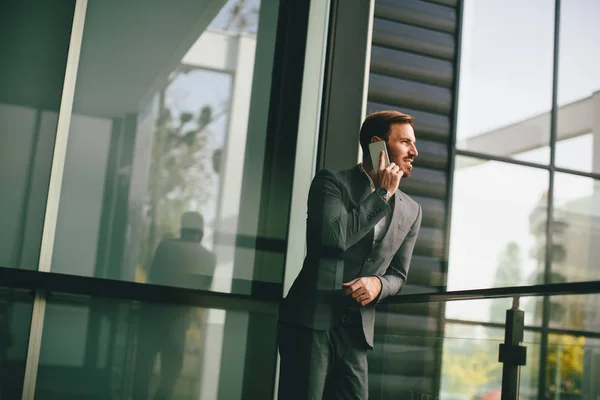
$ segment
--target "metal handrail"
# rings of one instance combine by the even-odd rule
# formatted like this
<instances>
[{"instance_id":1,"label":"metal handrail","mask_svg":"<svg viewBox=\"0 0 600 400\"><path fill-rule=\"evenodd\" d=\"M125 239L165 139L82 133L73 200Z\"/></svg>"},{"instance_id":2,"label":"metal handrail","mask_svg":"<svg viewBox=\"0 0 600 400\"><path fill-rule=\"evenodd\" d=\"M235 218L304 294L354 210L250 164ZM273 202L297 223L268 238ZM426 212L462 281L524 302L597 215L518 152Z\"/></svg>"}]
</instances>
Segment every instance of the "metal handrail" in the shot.
<instances>
[{"instance_id":1,"label":"metal handrail","mask_svg":"<svg viewBox=\"0 0 600 400\"><path fill-rule=\"evenodd\" d=\"M132 300L220 308L230 307L234 309L240 308L267 311L267 309L275 310L282 298L282 284L254 282L234 279L234 286L238 280L240 285L248 287L248 294L235 294L169 286L64 274L0 267L0 286L17 289L42 290L48 293L52 292ZM600 280L585 282L559 283L538 285L492 288L403 295L394 296L384 300L381 304L401 304L514 297L596 294L600 293Z\"/></svg>"},{"instance_id":2,"label":"metal handrail","mask_svg":"<svg viewBox=\"0 0 600 400\"><path fill-rule=\"evenodd\" d=\"M417 294L399 295L388 298L382 303L397 304L432 302L469 300L497 298L544 296L594 294L600 294L600 281L596 280L594 281L544 284L480 289L463 290L439 292Z\"/></svg>"}]
</instances>

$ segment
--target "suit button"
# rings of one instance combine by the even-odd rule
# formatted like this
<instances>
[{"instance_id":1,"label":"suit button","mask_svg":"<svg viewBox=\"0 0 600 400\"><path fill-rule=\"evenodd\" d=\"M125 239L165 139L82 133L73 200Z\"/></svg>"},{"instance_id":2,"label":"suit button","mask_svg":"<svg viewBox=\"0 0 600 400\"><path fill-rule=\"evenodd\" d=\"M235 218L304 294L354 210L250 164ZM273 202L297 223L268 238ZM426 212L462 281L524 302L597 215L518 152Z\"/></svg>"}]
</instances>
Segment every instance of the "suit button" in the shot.
<instances>
[{"instance_id":1,"label":"suit button","mask_svg":"<svg viewBox=\"0 0 600 400\"><path fill-rule=\"evenodd\" d=\"M370 257L368 257L367 260L367 262L373 262L373 259Z\"/></svg>"}]
</instances>

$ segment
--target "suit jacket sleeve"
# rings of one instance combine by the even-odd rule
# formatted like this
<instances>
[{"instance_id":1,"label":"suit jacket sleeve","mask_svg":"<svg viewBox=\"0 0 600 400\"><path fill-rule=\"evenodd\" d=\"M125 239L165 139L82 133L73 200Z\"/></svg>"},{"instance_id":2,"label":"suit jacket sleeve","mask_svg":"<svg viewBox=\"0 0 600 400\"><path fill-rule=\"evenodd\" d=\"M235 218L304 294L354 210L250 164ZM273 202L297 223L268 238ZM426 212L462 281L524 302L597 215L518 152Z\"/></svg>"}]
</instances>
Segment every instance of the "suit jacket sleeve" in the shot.
<instances>
[{"instance_id":1,"label":"suit jacket sleeve","mask_svg":"<svg viewBox=\"0 0 600 400\"><path fill-rule=\"evenodd\" d=\"M412 255L420 228L422 216L421 206L419 205L418 215L410 230L404 240L398 251L394 256L390 265L383 276L378 276L381 281L382 285L381 291L377 300L377 304L387 297L395 295L399 293L403 287L406 281L410 266Z\"/></svg>"},{"instance_id":2,"label":"suit jacket sleeve","mask_svg":"<svg viewBox=\"0 0 600 400\"><path fill-rule=\"evenodd\" d=\"M391 212L391 207L374 192L365 198L363 202L353 207L348 206L349 200L344 192L346 189L331 171L322 170L315 176L309 193L308 204L308 240L314 243L317 241L322 251L328 251L338 254L352 246L360 240L387 214Z\"/></svg>"}]
</instances>

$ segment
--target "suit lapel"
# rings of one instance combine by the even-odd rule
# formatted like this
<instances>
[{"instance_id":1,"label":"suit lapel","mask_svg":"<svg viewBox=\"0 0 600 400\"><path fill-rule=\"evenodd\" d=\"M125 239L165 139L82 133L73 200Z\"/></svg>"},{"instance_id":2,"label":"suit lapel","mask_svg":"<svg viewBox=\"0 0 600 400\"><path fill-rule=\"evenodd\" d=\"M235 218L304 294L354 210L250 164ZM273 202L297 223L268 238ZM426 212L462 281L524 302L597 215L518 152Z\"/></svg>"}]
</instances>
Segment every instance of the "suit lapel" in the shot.
<instances>
[{"instance_id":1,"label":"suit lapel","mask_svg":"<svg viewBox=\"0 0 600 400\"><path fill-rule=\"evenodd\" d=\"M351 170L351 178L352 182L350 183L349 188L351 192L351 196L352 200L355 204L360 204L367 196L371 194L371 190L370 186L369 179L361 170L359 166L357 166Z\"/></svg>"},{"instance_id":2,"label":"suit lapel","mask_svg":"<svg viewBox=\"0 0 600 400\"><path fill-rule=\"evenodd\" d=\"M349 187L352 202L354 207L363 202L367 196L371 195L371 189L368 177L365 174L358 165L351 170L350 178L351 180ZM373 245L374 235L374 229L371 229L365 236L362 240L364 241L366 240L369 245L371 249Z\"/></svg>"},{"instance_id":3,"label":"suit lapel","mask_svg":"<svg viewBox=\"0 0 600 400\"><path fill-rule=\"evenodd\" d=\"M398 225L399 225L402 217L403 211L403 203L402 198L403 194L398 190L394 196L393 195L394 206L392 218L385 234L379 245L382 246L390 246L394 243Z\"/></svg>"}]
</instances>

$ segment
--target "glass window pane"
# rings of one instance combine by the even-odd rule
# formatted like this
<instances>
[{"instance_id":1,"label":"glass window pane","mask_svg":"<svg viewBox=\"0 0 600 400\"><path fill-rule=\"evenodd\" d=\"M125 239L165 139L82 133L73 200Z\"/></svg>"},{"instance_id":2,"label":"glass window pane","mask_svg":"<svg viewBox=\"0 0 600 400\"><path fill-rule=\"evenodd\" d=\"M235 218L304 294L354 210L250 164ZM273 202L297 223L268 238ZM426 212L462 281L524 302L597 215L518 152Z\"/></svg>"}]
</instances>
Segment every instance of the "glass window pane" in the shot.
<instances>
[{"instance_id":1,"label":"glass window pane","mask_svg":"<svg viewBox=\"0 0 600 400\"><path fill-rule=\"evenodd\" d=\"M597 22L597 17L600 13L600 2L593 0L575 0L561 2L560 14L558 92L556 166L588 172L600 172L600 50L595 39L600 37L600 26Z\"/></svg>"},{"instance_id":2,"label":"glass window pane","mask_svg":"<svg viewBox=\"0 0 600 400\"><path fill-rule=\"evenodd\" d=\"M443 359L441 367L441 388L440 399L500 399L502 376L502 364L498 362L498 352L499 344L503 342L504 330L500 328L494 328L472 325L465 325L452 323L445 326L443 349ZM521 368L520 399L535 399L537 390L536 366L539 362L528 358L527 366ZM539 341L538 334L530 332L525 332L525 344Z\"/></svg>"},{"instance_id":3,"label":"glass window pane","mask_svg":"<svg viewBox=\"0 0 600 400\"><path fill-rule=\"evenodd\" d=\"M513 298L496 298L494 299L468 300L462 301L454 301L446 303L445 314L446 319L461 321L483 322L490 323L505 324L506 320L506 311L512 307ZM537 310L540 305L538 297L520 298L520 308L525 311L525 323L527 326L540 325L541 320L536 319L536 315L533 311ZM499 339L503 339L502 335Z\"/></svg>"},{"instance_id":4,"label":"glass window pane","mask_svg":"<svg viewBox=\"0 0 600 400\"><path fill-rule=\"evenodd\" d=\"M254 279L280 289L282 276L285 229L273 229L272 241L278 246L261 251L256 250L259 227L260 196L266 147L266 136L278 11L278 1L163 1L148 3L132 0L89 0L88 4L68 143L52 265L55 272L229 292L250 292ZM254 269L257 264L269 266L258 274ZM252 188L242 195L242 187Z\"/></svg>"},{"instance_id":5,"label":"glass window pane","mask_svg":"<svg viewBox=\"0 0 600 400\"><path fill-rule=\"evenodd\" d=\"M28 346L30 325L33 307L33 297L29 291L0 288L0 399L19 399L22 395Z\"/></svg>"},{"instance_id":6,"label":"glass window pane","mask_svg":"<svg viewBox=\"0 0 600 400\"><path fill-rule=\"evenodd\" d=\"M546 385L545 389L547 398L576 399L597 398L600 394L600 387L598 383L598 373L600 366L600 340L580 336L575 336L560 334L551 334L548 338L548 355L546 359Z\"/></svg>"},{"instance_id":7,"label":"glass window pane","mask_svg":"<svg viewBox=\"0 0 600 400\"><path fill-rule=\"evenodd\" d=\"M448 271L448 290L453 290L498 287L542 283L545 260L545 243L548 178L548 172L544 170L497 162L493 162L465 157L457 157L454 178L449 264Z\"/></svg>"},{"instance_id":8,"label":"glass window pane","mask_svg":"<svg viewBox=\"0 0 600 400\"><path fill-rule=\"evenodd\" d=\"M598 262L600 258L600 249L598 245L600 241L600 180L561 173L555 173L553 228L552 281L556 283L595 280L600 280L600 266Z\"/></svg>"},{"instance_id":9,"label":"glass window pane","mask_svg":"<svg viewBox=\"0 0 600 400\"><path fill-rule=\"evenodd\" d=\"M554 1L546 0L523 1L513 0L500 2L493 0L466 0L463 7L462 38L457 130L457 148L464 150L520 159L547 164L550 156L547 152L529 152L548 146L550 134L550 113L552 102L554 23Z\"/></svg>"},{"instance_id":10,"label":"glass window pane","mask_svg":"<svg viewBox=\"0 0 600 400\"><path fill-rule=\"evenodd\" d=\"M56 294L49 298L46 308L35 397L37 399L73 398L86 399L172 399L216 399L268 398L273 392L276 356L277 313L262 313L232 310L223 310L94 298Z\"/></svg>"},{"instance_id":11,"label":"glass window pane","mask_svg":"<svg viewBox=\"0 0 600 400\"><path fill-rule=\"evenodd\" d=\"M71 0L58 2L9 0L0 2L0 84L0 195L0 266L27 269L37 269L55 137L75 2Z\"/></svg>"},{"instance_id":12,"label":"glass window pane","mask_svg":"<svg viewBox=\"0 0 600 400\"><path fill-rule=\"evenodd\" d=\"M553 296L549 298L549 327L559 329L566 329L584 332L600 332L600 310L598 307L600 300L600 294L592 295L575 295Z\"/></svg>"}]
</instances>

